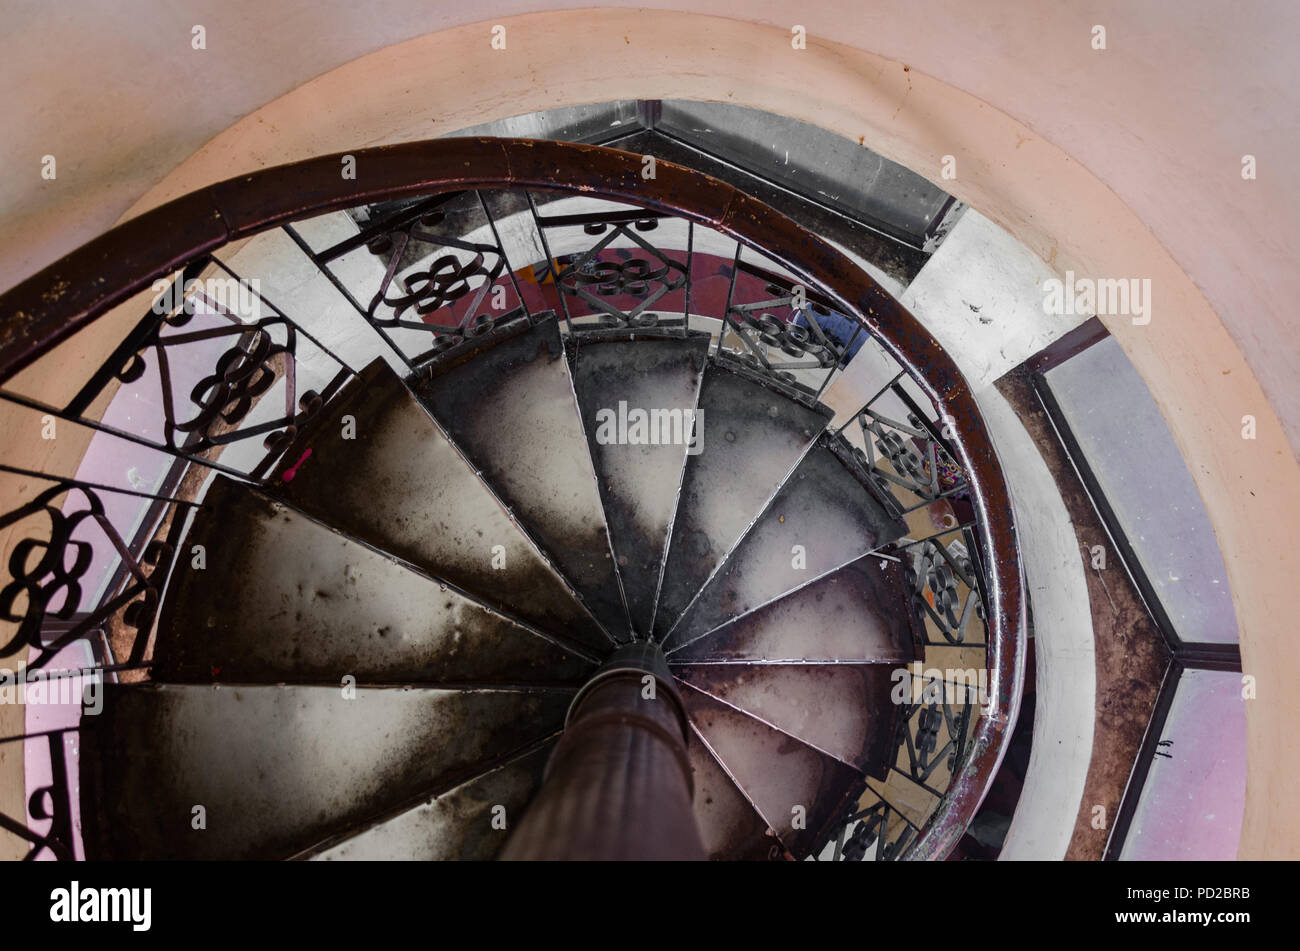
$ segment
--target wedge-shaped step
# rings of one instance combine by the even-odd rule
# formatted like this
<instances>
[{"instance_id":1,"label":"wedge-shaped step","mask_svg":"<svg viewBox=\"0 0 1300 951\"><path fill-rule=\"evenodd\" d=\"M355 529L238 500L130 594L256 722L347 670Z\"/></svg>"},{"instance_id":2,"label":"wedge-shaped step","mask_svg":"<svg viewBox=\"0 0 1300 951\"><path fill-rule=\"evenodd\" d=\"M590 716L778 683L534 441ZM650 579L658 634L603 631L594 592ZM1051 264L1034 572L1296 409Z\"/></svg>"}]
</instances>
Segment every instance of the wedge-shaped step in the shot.
<instances>
[{"instance_id":1,"label":"wedge-shaped step","mask_svg":"<svg viewBox=\"0 0 1300 951\"><path fill-rule=\"evenodd\" d=\"M808 664L778 665L715 664L674 668L674 675L694 687L863 772L882 772L891 746L893 708L890 697L894 668L887 665Z\"/></svg>"},{"instance_id":2,"label":"wedge-shaped step","mask_svg":"<svg viewBox=\"0 0 1300 951\"><path fill-rule=\"evenodd\" d=\"M484 861L494 859L503 847L510 832L539 787L553 743L548 743L404 812L311 856L319 860L391 860L432 861L455 860Z\"/></svg>"},{"instance_id":3,"label":"wedge-shaped step","mask_svg":"<svg viewBox=\"0 0 1300 951\"><path fill-rule=\"evenodd\" d=\"M612 546L618 563L633 629L643 636L648 635L658 581L681 480L709 338L701 335L686 339L583 342L574 359L574 385L602 495Z\"/></svg>"},{"instance_id":4,"label":"wedge-shaped step","mask_svg":"<svg viewBox=\"0 0 1300 951\"><path fill-rule=\"evenodd\" d=\"M591 612L614 637L627 638L628 622L591 460L555 317L550 317L455 364L435 367L430 378L416 386L417 394L557 568L582 597Z\"/></svg>"},{"instance_id":5,"label":"wedge-shaped step","mask_svg":"<svg viewBox=\"0 0 1300 951\"><path fill-rule=\"evenodd\" d=\"M205 509L197 513L186 544L204 546L206 565L199 571L188 558L180 560L160 616L153 679L173 682L338 683L349 674L361 683L579 684L594 667L568 649L504 617L463 594L334 531L247 486L218 476L204 498Z\"/></svg>"},{"instance_id":6,"label":"wedge-shaped step","mask_svg":"<svg viewBox=\"0 0 1300 951\"><path fill-rule=\"evenodd\" d=\"M848 765L686 684L680 693L697 731L729 774L783 844L797 859L809 854L828 825L862 786L862 776Z\"/></svg>"},{"instance_id":7,"label":"wedge-shaped step","mask_svg":"<svg viewBox=\"0 0 1300 951\"><path fill-rule=\"evenodd\" d=\"M908 603L898 563L868 555L733 621L671 653L669 662L736 663L879 663L906 664L916 655L907 613Z\"/></svg>"},{"instance_id":8,"label":"wedge-shaped step","mask_svg":"<svg viewBox=\"0 0 1300 951\"><path fill-rule=\"evenodd\" d=\"M696 733L692 736L688 751L694 786L694 812L709 859L737 861L766 859L777 843L769 833L767 824L723 769Z\"/></svg>"},{"instance_id":9,"label":"wedge-shaped step","mask_svg":"<svg viewBox=\"0 0 1300 951\"><path fill-rule=\"evenodd\" d=\"M698 452L687 459L654 621L655 638L662 640L711 574L731 550L827 424L831 411L812 409L790 399L761 384L712 363L705 371L700 394Z\"/></svg>"},{"instance_id":10,"label":"wedge-shaped step","mask_svg":"<svg viewBox=\"0 0 1300 951\"><path fill-rule=\"evenodd\" d=\"M573 691L552 689L439 689L302 686L109 685L100 715L82 717L82 812L87 855L93 858L209 859L285 858L373 821L423 797L468 780L559 730Z\"/></svg>"},{"instance_id":11,"label":"wedge-shaped step","mask_svg":"<svg viewBox=\"0 0 1300 951\"><path fill-rule=\"evenodd\" d=\"M719 571L687 609L665 643L667 650L693 641L725 623L746 614L906 533L906 524L892 518L829 446L833 437L825 436L802 461ZM901 602L889 608L903 613L907 606Z\"/></svg>"},{"instance_id":12,"label":"wedge-shaped step","mask_svg":"<svg viewBox=\"0 0 1300 951\"><path fill-rule=\"evenodd\" d=\"M498 500L385 363L376 360L327 410L327 415L303 434L288 455L292 467L279 471L269 491L321 521L380 550L404 560L549 633L573 640L601 653L609 649L610 641L527 537L516 527Z\"/></svg>"}]
</instances>

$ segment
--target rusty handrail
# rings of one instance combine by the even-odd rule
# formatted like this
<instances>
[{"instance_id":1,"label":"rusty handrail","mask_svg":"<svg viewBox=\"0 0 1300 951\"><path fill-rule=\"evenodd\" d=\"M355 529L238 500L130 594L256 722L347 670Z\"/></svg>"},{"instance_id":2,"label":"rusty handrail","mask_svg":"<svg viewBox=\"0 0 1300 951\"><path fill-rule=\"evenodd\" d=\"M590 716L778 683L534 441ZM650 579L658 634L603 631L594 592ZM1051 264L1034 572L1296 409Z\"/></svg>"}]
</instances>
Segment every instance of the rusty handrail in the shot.
<instances>
[{"instance_id":1,"label":"rusty handrail","mask_svg":"<svg viewBox=\"0 0 1300 951\"><path fill-rule=\"evenodd\" d=\"M602 147L528 139L450 138L352 151L356 178L342 177L344 153L318 157L233 178L192 192L115 227L0 296L0 384L112 308L187 263L227 243L291 221L361 204L464 190L517 187L622 200L691 220L741 241L780 263L863 325L916 381L942 415L956 420L952 446L966 474L979 527L987 578L989 706L973 732L969 755L907 857L939 859L951 851L978 808L998 768L1017 714L1024 663L1025 600L1010 497L985 425L969 386L952 360L920 323L871 277L831 245L736 188L685 167L658 160L653 178L644 178L641 156Z\"/></svg>"}]
</instances>

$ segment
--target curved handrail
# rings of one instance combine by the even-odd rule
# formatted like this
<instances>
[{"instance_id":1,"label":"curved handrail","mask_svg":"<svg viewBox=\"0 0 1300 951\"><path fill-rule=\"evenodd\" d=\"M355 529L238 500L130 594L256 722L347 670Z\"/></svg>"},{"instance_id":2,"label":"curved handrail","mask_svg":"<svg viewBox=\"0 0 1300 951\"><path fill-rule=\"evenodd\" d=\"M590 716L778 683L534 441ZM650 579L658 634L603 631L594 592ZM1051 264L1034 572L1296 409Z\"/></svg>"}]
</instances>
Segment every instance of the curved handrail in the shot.
<instances>
[{"instance_id":1,"label":"curved handrail","mask_svg":"<svg viewBox=\"0 0 1300 951\"><path fill-rule=\"evenodd\" d=\"M627 201L692 220L752 246L791 271L867 328L930 397L939 413L956 421L952 446L966 473L987 567L989 705L972 735L969 755L908 857L943 858L954 846L981 803L1001 762L1018 710L1024 662L1025 600L1010 496L985 425L967 381L929 332L869 275L831 245L736 188L685 167L658 160L653 178L644 178L641 156L602 147L526 139L450 138L354 151L356 178L343 178L343 152L235 177L183 196L115 227L0 296L0 384L112 308L189 262L227 243L291 221L362 204L463 190L519 187Z\"/></svg>"}]
</instances>

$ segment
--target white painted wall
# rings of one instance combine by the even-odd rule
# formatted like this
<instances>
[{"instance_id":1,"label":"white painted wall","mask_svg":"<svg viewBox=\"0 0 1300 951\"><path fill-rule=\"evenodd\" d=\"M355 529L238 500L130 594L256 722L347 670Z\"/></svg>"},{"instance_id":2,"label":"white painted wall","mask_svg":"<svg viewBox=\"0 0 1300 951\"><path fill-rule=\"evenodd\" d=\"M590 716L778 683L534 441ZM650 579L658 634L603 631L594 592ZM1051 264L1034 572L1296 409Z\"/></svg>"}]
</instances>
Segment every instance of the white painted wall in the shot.
<instances>
[{"instance_id":1,"label":"white painted wall","mask_svg":"<svg viewBox=\"0 0 1300 951\"><path fill-rule=\"evenodd\" d=\"M978 396L995 380L1085 320L1086 316L1046 316L1043 305L1042 283L1056 276L1050 267L999 226L972 209L962 216L943 244L901 295L900 302L934 331L937 339L954 359Z\"/></svg>"},{"instance_id":2,"label":"white painted wall","mask_svg":"<svg viewBox=\"0 0 1300 951\"><path fill-rule=\"evenodd\" d=\"M1013 410L997 389L987 388L977 397L1011 490L1028 598L1031 602L1035 633L1036 703L1031 756L1024 785L1000 858L1008 860L1063 859L1075 828L1093 746L1096 691L1096 667L1090 604L1077 537L1052 475Z\"/></svg>"}]
</instances>

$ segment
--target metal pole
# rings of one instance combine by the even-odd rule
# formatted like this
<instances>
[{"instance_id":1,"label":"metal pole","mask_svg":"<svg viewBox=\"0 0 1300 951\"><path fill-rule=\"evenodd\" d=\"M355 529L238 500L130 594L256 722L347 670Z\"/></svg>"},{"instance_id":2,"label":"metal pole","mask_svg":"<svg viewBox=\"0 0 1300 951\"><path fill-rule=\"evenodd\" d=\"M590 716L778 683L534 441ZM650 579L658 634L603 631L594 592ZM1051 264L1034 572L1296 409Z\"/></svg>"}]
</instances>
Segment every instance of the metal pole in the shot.
<instances>
[{"instance_id":1,"label":"metal pole","mask_svg":"<svg viewBox=\"0 0 1300 951\"><path fill-rule=\"evenodd\" d=\"M706 857L692 807L693 781L687 753L689 723L661 650L653 643L639 642L618 648L576 696L567 715L564 733L550 758L541 787L503 851L504 860L698 860Z\"/></svg>"}]
</instances>

